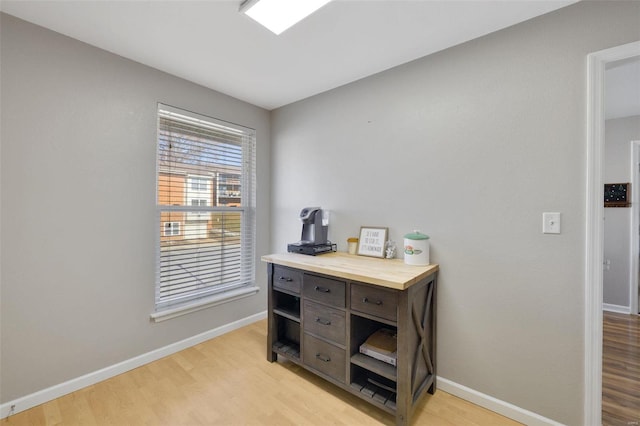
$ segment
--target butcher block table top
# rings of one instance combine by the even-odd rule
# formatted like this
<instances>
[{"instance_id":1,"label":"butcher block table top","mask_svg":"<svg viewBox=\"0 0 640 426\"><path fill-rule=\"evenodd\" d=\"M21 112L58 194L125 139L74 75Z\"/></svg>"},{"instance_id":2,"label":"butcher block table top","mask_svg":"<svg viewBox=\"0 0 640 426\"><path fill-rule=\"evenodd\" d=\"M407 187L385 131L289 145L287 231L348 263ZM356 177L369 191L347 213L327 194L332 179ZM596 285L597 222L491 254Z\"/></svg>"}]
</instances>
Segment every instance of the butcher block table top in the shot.
<instances>
[{"instance_id":1,"label":"butcher block table top","mask_svg":"<svg viewBox=\"0 0 640 426\"><path fill-rule=\"evenodd\" d=\"M402 259L385 259L354 255L342 252L332 252L315 256L293 253L270 254L261 257L262 261L289 267L333 276L399 290L404 290L431 274L439 270L438 264L431 264L427 266L406 265Z\"/></svg>"}]
</instances>

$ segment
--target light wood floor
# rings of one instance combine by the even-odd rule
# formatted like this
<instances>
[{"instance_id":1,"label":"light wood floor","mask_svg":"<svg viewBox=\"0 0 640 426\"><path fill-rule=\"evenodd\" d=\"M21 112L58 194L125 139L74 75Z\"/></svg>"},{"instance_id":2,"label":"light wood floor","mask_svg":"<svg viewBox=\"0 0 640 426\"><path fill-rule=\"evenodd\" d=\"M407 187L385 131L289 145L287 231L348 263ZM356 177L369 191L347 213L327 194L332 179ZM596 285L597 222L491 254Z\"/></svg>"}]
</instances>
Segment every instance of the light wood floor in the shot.
<instances>
[{"instance_id":1,"label":"light wood floor","mask_svg":"<svg viewBox=\"0 0 640 426\"><path fill-rule=\"evenodd\" d=\"M604 312L603 331L603 399L602 415L603 425L620 426L640 425L640 316Z\"/></svg>"},{"instance_id":2,"label":"light wood floor","mask_svg":"<svg viewBox=\"0 0 640 426\"><path fill-rule=\"evenodd\" d=\"M270 363L266 361L266 319L105 381L4 419L0 425L169 425L174 426L193 425L393 425L394 418L293 364L288 362ZM517 425L518 423L439 390L435 394L426 396L417 408L412 423L416 425Z\"/></svg>"}]
</instances>

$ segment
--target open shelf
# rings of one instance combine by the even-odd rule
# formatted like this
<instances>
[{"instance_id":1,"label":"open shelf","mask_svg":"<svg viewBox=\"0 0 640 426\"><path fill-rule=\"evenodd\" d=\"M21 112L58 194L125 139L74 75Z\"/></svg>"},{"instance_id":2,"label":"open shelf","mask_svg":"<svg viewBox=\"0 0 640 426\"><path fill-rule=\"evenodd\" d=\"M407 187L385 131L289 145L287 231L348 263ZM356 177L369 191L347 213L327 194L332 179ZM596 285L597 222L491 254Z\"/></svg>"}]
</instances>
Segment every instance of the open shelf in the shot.
<instances>
[{"instance_id":1,"label":"open shelf","mask_svg":"<svg viewBox=\"0 0 640 426\"><path fill-rule=\"evenodd\" d=\"M396 410L396 383L392 382L373 373L367 371L356 369L353 375L353 379L350 384L351 389L359 393L361 397L372 400L370 401L376 405L392 413Z\"/></svg>"},{"instance_id":2,"label":"open shelf","mask_svg":"<svg viewBox=\"0 0 640 426\"><path fill-rule=\"evenodd\" d=\"M295 342L287 340L279 340L272 345L272 350L279 354L285 355L286 357L295 359L300 360L300 345Z\"/></svg>"},{"instance_id":3,"label":"open shelf","mask_svg":"<svg viewBox=\"0 0 640 426\"><path fill-rule=\"evenodd\" d=\"M296 311L285 308L275 308L274 307L273 312L279 315L294 321L299 322L300 322L300 317L299 310L297 313Z\"/></svg>"},{"instance_id":4,"label":"open shelf","mask_svg":"<svg viewBox=\"0 0 640 426\"><path fill-rule=\"evenodd\" d=\"M281 292L274 292L274 303L273 312L277 314L299 323L300 321L300 297L292 294Z\"/></svg>"},{"instance_id":5,"label":"open shelf","mask_svg":"<svg viewBox=\"0 0 640 426\"><path fill-rule=\"evenodd\" d=\"M351 358L351 363L357 365L386 378L395 382L397 379L397 368L392 365L363 354L361 353L355 353Z\"/></svg>"},{"instance_id":6,"label":"open shelf","mask_svg":"<svg viewBox=\"0 0 640 426\"><path fill-rule=\"evenodd\" d=\"M299 317L297 319L290 319L284 316L275 315L274 319L276 324L276 335L272 346L272 351L285 356L288 358L300 361L300 337L301 339L300 330L301 330Z\"/></svg>"}]
</instances>

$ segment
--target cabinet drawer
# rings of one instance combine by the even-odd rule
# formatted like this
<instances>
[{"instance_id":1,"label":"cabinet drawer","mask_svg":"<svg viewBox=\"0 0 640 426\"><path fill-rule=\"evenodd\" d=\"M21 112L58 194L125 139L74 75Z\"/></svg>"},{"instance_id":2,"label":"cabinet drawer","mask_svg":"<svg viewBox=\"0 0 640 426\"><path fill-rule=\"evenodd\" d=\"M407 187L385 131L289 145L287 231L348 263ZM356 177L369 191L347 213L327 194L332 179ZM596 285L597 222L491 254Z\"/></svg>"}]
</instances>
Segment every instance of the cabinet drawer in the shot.
<instances>
[{"instance_id":1,"label":"cabinet drawer","mask_svg":"<svg viewBox=\"0 0 640 426\"><path fill-rule=\"evenodd\" d=\"M398 295L396 291L367 285L355 283L351 285L351 309L392 321L397 321L397 315Z\"/></svg>"},{"instance_id":2,"label":"cabinet drawer","mask_svg":"<svg viewBox=\"0 0 640 426\"><path fill-rule=\"evenodd\" d=\"M345 345L346 321L346 317L345 312L306 300L304 304L304 331L314 334L341 345Z\"/></svg>"},{"instance_id":3,"label":"cabinet drawer","mask_svg":"<svg viewBox=\"0 0 640 426\"><path fill-rule=\"evenodd\" d=\"M277 289L282 289L290 291L296 293L300 293L302 278L303 273L298 270L292 269L277 265L274 265L273 278L273 287Z\"/></svg>"},{"instance_id":4,"label":"cabinet drawer","mask_svg":"<svg viewBox=\"0 0 640 426\"><path fill-rule=\"evenodd\" d=\"M337 280L311 275L305 274L303 288L304 296L311 299L337 307L344 308L345 306L345 282Z\"/></svg>"},{"instance_id":5,"label":"cabinet drawer","mask_svg":"<svg viewBox=\"0 0 640 426\"><path fill-rule=\"evenodd\" d=\"M304 334L304 352L303 356L304 364L333 378L341 382L345 383L345 371L346 367L345 360L345 350L339 348L307 334Z\"/></svg>"}]
</instances>

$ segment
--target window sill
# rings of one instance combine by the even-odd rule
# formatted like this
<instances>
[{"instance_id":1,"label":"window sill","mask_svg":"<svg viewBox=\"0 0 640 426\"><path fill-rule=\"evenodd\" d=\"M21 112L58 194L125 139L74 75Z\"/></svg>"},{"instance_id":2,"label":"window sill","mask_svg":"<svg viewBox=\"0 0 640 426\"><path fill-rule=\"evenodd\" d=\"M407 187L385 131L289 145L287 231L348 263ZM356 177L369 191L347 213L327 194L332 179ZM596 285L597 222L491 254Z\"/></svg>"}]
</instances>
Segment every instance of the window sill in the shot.
<instances>
[{"instance_id":1,"label":"window sill","mask_svg":"<svg viewBox=\"0 0 640 426\"><path fill-rule=\"evenodd\" d=\"M150 316L153 322L160 322L177 317L201 310L214 306L233 301L254 295L259 291L259 287L254 286L252 287L247 287L219 294L214 296L199 300L193 302L179 307L170 308L157 312L152 313Z\"/></svg>"}]
</instances>

